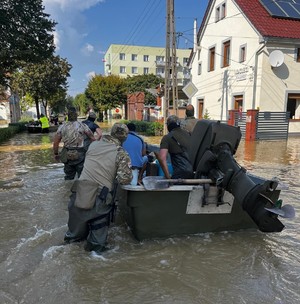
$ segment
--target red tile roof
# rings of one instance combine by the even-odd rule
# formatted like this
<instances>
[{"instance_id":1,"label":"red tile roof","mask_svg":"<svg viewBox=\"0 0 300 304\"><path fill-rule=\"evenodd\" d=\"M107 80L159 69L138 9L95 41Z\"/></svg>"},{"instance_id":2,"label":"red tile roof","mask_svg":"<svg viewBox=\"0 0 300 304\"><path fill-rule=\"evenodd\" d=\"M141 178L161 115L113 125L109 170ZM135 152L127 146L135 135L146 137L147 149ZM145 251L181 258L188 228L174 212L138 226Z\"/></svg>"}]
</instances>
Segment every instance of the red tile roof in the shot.
<instances>
[{"instance_id":1,"label":"red tile roof","mask_svg":"<svg viewBox=\"0 0 300 304\"><path fill-rule=\"evenodd\" d=\"M262 36L273 37L300 39L300 20L285 19L276 17L272 17L259 1L260 0L234 0L248 19L258 31Z\"/></svg>"}]
</instances>

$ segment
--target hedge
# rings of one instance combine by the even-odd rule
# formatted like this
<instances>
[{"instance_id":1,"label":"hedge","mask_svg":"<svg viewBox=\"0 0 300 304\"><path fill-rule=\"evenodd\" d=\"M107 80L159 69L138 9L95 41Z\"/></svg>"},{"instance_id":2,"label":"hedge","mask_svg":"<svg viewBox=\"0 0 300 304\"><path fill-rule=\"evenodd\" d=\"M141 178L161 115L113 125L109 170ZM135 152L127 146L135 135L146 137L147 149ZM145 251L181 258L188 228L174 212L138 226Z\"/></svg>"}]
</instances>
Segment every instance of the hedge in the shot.
<instances>
[{"instance_id":1,"label":"hedge","mask_svg":"<svg viewBox=\"0 0 300 304\"><path fill-rule=\"evenodd\" d=\"M0 128L0 142L6 141L7 140L14 136L16 134L25 130L26 130L26 127L24 123L10 123L8 127L4 128Z\"/></svg>"},{"instance_id":2,"label":"hedge","mask_svg":"<svg viewBox=\"0 0 300 304\"><path fill-rule=\"evenodd\" d=\"M131 120L133 121L126 120L124 120L121 122L126 124L130 122L134 123L136 127L136 132L139 133L149 136L159 136L163 135L163 131L164 127L163 123L159 122L153 122L139 121Z\"/></svg>"}]
</instances>

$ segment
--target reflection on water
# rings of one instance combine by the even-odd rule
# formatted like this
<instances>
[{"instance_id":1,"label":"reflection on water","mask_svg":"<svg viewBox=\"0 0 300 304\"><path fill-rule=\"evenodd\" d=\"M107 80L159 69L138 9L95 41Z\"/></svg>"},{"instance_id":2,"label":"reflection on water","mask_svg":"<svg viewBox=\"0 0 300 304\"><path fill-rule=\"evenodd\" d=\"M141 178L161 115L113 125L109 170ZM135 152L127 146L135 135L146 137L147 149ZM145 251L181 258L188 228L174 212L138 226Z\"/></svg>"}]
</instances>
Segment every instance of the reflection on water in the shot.
<instances>
[{"instance_id":1,"label":"reflection on water","mask_svg":"<svg viewBox=\"0 0 300 304\"><path fill-rule=\"evenodd\" d=\"M0 182L15 177L22 178L24 186L0 190L0 303L67 303L109 303L163 303L181 304L186 303L227 303L300 304L300 256L299 217L284 222L287 228L280 234L264 234L257 231L245 231L201 234L193 236L140 242L135 241L123 220L117 215L117 222L110 227L109 242L114 248L102 256L96 256L85 252L81 243L66 246L62 245L68 216L67 207L71 183L64 181L62 164L54 162L52 151L53 134L33 134L21 133L0 146ZM283 200L294 205L299 215L300 209L299 199L300 189L298 181L300 173L300 138L291 138L287 141L241 142L236 155L237 161L248 170L255 174L269 178L276 176L289 186L289 191L281 191ZM156 144L160 143L160 138L145 137L147 143Z\"/></svg>"}]
</instances>

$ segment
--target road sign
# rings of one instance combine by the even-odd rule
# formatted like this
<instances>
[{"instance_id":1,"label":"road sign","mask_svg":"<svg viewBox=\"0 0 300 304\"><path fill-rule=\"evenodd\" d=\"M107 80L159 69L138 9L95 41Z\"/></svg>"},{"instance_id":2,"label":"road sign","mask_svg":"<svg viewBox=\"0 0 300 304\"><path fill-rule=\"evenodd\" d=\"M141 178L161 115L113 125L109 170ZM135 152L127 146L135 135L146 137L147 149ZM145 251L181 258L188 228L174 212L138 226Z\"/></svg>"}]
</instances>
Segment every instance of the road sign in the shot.
<instances>
[{"instance_id":1,"label":"road sign","mask_svg":"<svg viewBox=\"0 0 300 304\"><path fill-rule=\"evenodd\" d=\"M195 85L191 82L190 82L185 86L184 86L182 90L183 90L183 91L187 96L189 98L193 97L197 92L198 90Z\"/></svg>"}]
</instances>

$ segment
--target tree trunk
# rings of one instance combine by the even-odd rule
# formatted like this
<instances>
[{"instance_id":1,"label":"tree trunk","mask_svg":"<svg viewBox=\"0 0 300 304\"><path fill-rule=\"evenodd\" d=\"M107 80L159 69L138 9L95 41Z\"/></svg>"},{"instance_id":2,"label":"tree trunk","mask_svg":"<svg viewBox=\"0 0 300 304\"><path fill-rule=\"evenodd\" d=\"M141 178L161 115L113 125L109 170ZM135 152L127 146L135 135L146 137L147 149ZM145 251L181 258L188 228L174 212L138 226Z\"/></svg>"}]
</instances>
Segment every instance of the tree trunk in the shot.
<instances>
[{"instance_id":1,"label":"tree trunk","mask_svg":"<svg viewBox=\"0 0 300 304\"><path fill-rule=\"evenodd\" d=\"M37 116L38 120L40 117L39 102L38 98L35 98L35 102L36 108Z\"/></svg>"}]
</instances>

